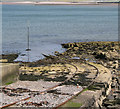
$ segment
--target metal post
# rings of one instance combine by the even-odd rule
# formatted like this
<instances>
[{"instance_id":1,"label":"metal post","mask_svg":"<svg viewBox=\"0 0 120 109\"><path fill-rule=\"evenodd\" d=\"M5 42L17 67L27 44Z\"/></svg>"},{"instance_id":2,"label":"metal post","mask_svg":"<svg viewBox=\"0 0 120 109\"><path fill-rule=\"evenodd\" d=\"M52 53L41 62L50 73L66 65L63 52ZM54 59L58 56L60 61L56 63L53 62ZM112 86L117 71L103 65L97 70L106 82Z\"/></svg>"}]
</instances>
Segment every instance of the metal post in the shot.
<instances>
[{"instance_id":1,"label":"metal post","mask_svg":"<svg viewBox=\"0 0 120 109\"><path fill-rule=\"evenodd\" d=\"M28 27L28 48L27 48L29 52L29 25Z\"/></svg>"},{"instance_id":2,"label":"metal post","mask_svg":"<svg viewBox=\"0 0 120 109\"><path fill-rule=\"evenodd\" d=\"M29 25L28 23L27 30L27 47L26 51L31 51L30 47L29 46Z\"/></svg>"},{"instance_id":3,"label":"metal post","mask_svg":"<svg viewBox=\"0 0 120 109\"><path fill-rule=\"evenodd\" d=\"M28 63L29 61L29 51L31 51L30 47L29 46L29 24L28 22L27 31L27 49L26 49L28 56Z\"/></svg>"}]
</instances>

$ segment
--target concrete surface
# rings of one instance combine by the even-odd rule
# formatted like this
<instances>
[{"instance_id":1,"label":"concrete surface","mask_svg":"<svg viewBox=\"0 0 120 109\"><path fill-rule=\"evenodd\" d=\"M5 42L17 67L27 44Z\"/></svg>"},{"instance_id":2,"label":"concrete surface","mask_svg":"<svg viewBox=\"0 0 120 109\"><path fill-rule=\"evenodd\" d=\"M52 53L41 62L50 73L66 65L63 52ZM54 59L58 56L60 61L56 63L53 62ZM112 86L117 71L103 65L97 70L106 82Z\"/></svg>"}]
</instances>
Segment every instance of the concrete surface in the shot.
<instances>
[{"instance_id":1,"label":"concrete surface","mask_svg":"<svg viewBox=\"0 0 120 109\"><path fill-rule=\"evenodd\" d=\"M17 80L19 72L19 64L7 63L0 63L0 80L1 84L0 85L3 85L8 84Z\"/></svg>"}]
</instances>

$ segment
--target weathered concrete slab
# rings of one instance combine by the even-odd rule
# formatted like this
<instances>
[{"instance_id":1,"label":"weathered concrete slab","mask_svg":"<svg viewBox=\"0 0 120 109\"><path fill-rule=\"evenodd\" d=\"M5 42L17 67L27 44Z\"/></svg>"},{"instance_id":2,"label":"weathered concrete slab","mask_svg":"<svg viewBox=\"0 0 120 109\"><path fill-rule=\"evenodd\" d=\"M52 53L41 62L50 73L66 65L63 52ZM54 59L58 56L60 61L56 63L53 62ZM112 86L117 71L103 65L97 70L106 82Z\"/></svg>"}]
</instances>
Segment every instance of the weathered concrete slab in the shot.
<instances>
[{"instance_id":1,"label":"weathered concrete slab","mask_svg":"<svg viewBox=\"0 0 120 109\"><path fill-rule=\"evenodd\" d=\"M17 80L19 72L19 64L7 63L0 63L0 79L1 85L5 85L7 83L13 82Z\"/></svg>"},{"instance_id":2,"label":"weathered concrete slab","mask_svg":"<svg viewBox=\"0 0 120 109\"><path fill-rule=\"evenodd\" d=\"M7 63L9 61L6 59L0 59L0 63Z\"/></svg>"}]
</instances>

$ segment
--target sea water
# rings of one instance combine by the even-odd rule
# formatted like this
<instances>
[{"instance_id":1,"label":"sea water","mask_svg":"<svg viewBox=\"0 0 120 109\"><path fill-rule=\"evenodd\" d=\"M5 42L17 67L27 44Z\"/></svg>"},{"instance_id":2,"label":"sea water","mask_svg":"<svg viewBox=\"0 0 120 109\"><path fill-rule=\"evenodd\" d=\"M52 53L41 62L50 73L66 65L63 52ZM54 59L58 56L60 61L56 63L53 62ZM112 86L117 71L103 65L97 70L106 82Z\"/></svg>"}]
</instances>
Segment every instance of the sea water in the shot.
<instances>
[{"instance_id":1,"label":"sea water","mask_svg":"<svg viewBox=\"0 0 120 109\"><path fill-rule=\"evenodd\" d=\"M118 40L118 6L113 5L109 6L99 5L66 5L3 5L2 8L2 41L3 53L14 53L18 52L21 53L17 59L16 61L28 61L28 54L29 56L29 61L35 61L44 58L42 54L46 54L47 55L52 54L56 51L63 52L64 50L61 46L60 44L63 43L71 42L88 41L114 41ZM27 47L27 29L28 25L30 30L29 34L30 40L30 45L31 51L28 53L29 52L25 51Z\"/></svg>"}]
</instances>

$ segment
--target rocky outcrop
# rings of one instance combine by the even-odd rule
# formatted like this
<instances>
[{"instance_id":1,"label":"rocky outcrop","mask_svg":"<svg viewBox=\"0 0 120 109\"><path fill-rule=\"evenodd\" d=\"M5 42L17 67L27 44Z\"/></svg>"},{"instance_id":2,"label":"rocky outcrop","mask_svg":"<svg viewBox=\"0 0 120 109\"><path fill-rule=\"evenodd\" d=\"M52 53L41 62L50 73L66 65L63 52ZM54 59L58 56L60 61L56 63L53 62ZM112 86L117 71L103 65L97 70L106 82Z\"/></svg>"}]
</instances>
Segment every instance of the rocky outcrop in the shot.
<instances>
[{"instance_id":1,"label":"rocky outcrop","mask_svg":"<svg viewBox=\"0 0 120 109\"><path fill-rule=\"evenodd\" d=\"M93 107L104 108L102 107L109 108L107 107L111 106L115 107L117 105L119 105L119 96L118 98L120 88L119 87L120 83L120 79L116 75L120 68L118 67L120 66L119 63L120 58L119 53L119 43L117 42L80 42L76 43L72 43L62 44L62 47L67 49L66 50L66 51L62 53L57 52L57 50L54 54L57 56L48 56L44 55L46 58L42 60L38 61L34 63L28 63L32 65L31 66L36 67L34 66L40 67L44 65L45 66L49 66L49 70L44 70L43 72L43 68L37 70L38 71L37 75L39 72L42 72L44 78L49 77L46 79L54 80L53 74L54 74L56 79L56 74L61 74L60 78L57 78L57 81L61 79L62 77L65 81L66 78L63 78L63 74L67 73L65 72L60 70L58 71L55 70L56 67L50 71L50 65L55 64L59 64L60 62L63 66L69 63L69 64L74 63L75 66L78 66L78 69L82 69L84 68L86 69L88 74L94 75L95 73L94 74L95 69L98 69L97 75L94 77L97 77L93 79L83 78L85 77L81 74L76 74L74 78L71 79L71 81L66 82L67 85L72 84L78 84L81 86L88 86L88 84L87 82L93 83L88 87L87 91L82 92L79 96L81 96L76 100L80 101L80 104L82 101L82 107L86 107L90 108ZM85 67L88 65L95 66L92 70L90 73L90 68ZM68 68L68 73L72 68L70 65ZM33 74L35 74L36 70L35 69L34 73L30 70L29 72ZM81 73L86 74L86 73L80 70L79 73ZM86 64L83 66L81 66L81 64ZM39 75L37 76L41 77L43 76L39 76ZM58 72L61 71L60 73ZM120 72L119 75L120 77Z\"/></svg>"}]
</instances>

